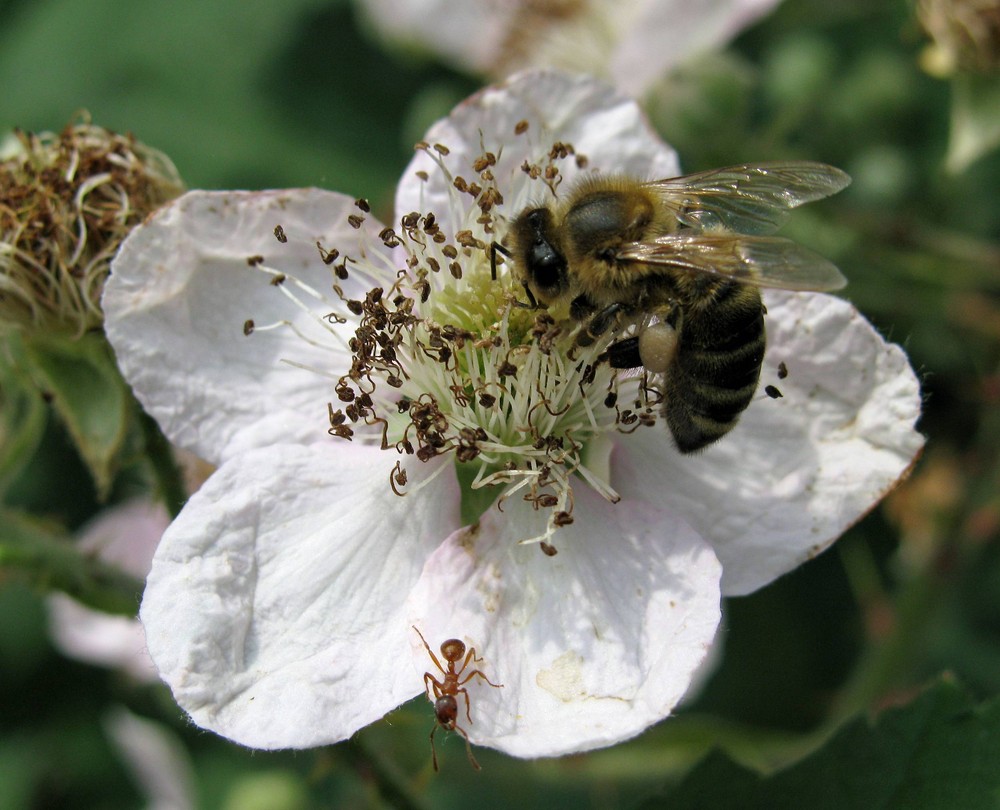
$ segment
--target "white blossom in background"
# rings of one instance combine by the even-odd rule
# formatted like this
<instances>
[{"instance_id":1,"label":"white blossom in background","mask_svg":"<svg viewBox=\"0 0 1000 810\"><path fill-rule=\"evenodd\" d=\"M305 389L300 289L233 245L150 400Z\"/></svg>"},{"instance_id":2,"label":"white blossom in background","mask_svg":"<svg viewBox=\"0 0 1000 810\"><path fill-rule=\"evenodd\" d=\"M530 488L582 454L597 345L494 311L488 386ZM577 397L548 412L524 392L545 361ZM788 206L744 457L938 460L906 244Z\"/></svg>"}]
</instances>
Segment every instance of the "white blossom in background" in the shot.
<instances>
[{"instance_id":1,"label":"white blossom in background","mask_svg":"<svg viewBox=\"0 0 1000 810\"><path fill-rule=\"evenodd\" d=\"M147 652L143 629L138 619L112 615L88 607L63 593L52 593L47 598L50 635L57 649L66 656L88 663L125 671L138 681L155 681L158 675ZM166 510L162 505L138 499L107 509L82 529L77 544L82 553L95 555L103 561L141 580L146 577L157 545L170 520Z\"/></svg>"},{"instance_id":2,"label":"white blossom in background","mask_svg":"<svg viewBox=\"0 0 1000 810\"><path fill-rule=\"evenodd\" d=\"M892 487L920 449L918 384L900 348L887 344L848 303L830 296L768 292L766 383L786 363L782 400L759 397L727 438L696 456L679 456L653 408L637 426L626 403L641 397L638 380L594 363L607 339L567 359L571 330L514 302L524 294L504 266L492 281L488 246L526 204L560 194L586 171L624 171L655 179L678 174L677 156L652 133L637 106L601 82L555 72L533 72L483 90L432 127L400 182L392 226L377 223L364 201L316 189L257 192L194 192L169 205L131 235L117 258L104 301L109 339L136 394L173 442L220 466L162 537L140 611L153 660L194 722L246 745L263 748L307 747L340 741L422 691L424 671L435 671L412 625L436 647L457 636L483 656L482 668L502 689L471 683L472 723L458 718L473 742L524 757L566 754L626 740L669 714L688 688L716 633L720 593L748 593L820 552Z\"/></svg>"},{"instance_id":3,"label":"white blossom in background","mask_svg":"<svg viewBox=\"0 0 1000 810\"><path fill-rule=\"evenodd\" d=\"M459 68L497 78L527 67L554 67L606 77L627 94L642 95L654 82L683 61L723 45L776 7L780 0L358 0L370 24L387 39L430 51Z\"/></svg>"},{"instance_id":4,"label":"white blossom in background","mask_svg":"<svg viewBox=\"0 0 1000 810\"><path fill-rule=\"evenodd\" d=\"M120 706L106 713L103 719L104 730L113 743L121 759L126 765L137 787L146 798L145 810L192 810L197 806L194 771L186 750L178 737L166 726L134 714Z\"/></svg>"}]
</instances>

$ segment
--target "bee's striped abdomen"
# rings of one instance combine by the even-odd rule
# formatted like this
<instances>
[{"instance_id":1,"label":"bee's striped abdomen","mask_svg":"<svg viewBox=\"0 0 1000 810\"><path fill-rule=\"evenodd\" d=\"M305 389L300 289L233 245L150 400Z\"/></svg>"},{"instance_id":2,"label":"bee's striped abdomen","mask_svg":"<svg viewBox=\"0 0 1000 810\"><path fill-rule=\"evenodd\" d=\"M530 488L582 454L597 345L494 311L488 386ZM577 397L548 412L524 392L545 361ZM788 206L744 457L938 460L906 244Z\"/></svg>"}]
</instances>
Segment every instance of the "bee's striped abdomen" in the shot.
<instances>
[{"instance_id":1,"label":"bee's striped abdomen","mask_svg":"<svg viewBox=\"0 0 1000 810\"><path fill-rule=\"evenodd\" d=\"M701 449L729 432L752 399L757 387L764 355L765 339L762 303L758 289L730 281L718 281L707 295L702 291L696 300L683 307L677 354L666 374L664 416L680 451L686 453Z\"/></svg>"}]
</instances>

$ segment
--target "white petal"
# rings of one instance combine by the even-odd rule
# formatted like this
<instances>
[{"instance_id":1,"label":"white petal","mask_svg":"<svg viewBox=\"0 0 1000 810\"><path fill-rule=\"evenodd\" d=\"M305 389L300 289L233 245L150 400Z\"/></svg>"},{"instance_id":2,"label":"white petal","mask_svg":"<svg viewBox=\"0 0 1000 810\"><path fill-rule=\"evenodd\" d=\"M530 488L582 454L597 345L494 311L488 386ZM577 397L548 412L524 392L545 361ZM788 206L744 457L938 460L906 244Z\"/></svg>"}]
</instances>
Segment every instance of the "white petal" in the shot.
<instances>
[{"instance_id":1,"label":"white petal","mask_svg":"<svg viewBox=\"0 0 1000 810\"><path fill-rule=\"evenodd\" d=\"M115 616L91 609L64 594L54 593L46 598L50 635L56 647L66 656L86 663L124 671L137 681L156 681L157 673L148 655L142 626L136 619L123 616Z\"/></svg>"},{"instance_id":2,"label":"white petal","mask_svg":"<svg viewBox=\"0 0 1000 810\"><path fill-rule=\"evenodd\" d=\"M360 0L372 23L388 38L431 50L443 59L463 68L499 76L526 67L551 67L610 77L622 91L639 95L668 70L700 51L721 46L745 27L772 10L780 0L699 0L695 3L679 0L588 0L546 9L546 4L478 0Z\"/></svg>"},{"instance_id":3,"label":"white petal","mask_svg":"<svg viewBox=\"0 0 1000 810\"><path fill-rule=\"evenodd\" d=\"M370 217L361 232L352 229L345 218L358 211L350 197L314 189L258 192L191 192L166 206L128 236L113 264L103 301L107 333L124 374L141 402L174 443L216 464L243 446L258 446L276 441L292 442L321 439L328 429L327 406L331 384L318 374L288 365L287 360L341 373L349 367L347 348L318 322L331 309L313 301L314 315L301 311L270 283L272 277L248 265L248 257L263 256L267 265L303 280L329 295L334 276L321 260L315 242L358 256L361 234L368 233L369 251L384 249L375 235L382 227ZM287 328L244 335L244 323L250 318L259 326L287 318L320 346L311 345ZM289 240L281 245L273 233L280 224Z\"/></svg>"},{"instance_id":4,"label":"white petal","mask_svg":"<svg viewBox=\"0 0 1000 810\"><path fill-rule=\"evenodd\" d=\"M98 555L102 561L117 566L136 577L144 578L148 572L156 548L163 533L171 521L164 505L141 498L136 498L102 512L80 530L77 542L79 550Z\"/></svg>"},{"instance_id":5,"label":"white petal","mask_svg":"<svg viewBox=\"0 0 1000 810\"><path fill-rule=\"evenodd\" d=\"M908 470L924 442L914 427L921 407L919 384L901 348L885 342L850 303L823 294L766 293L768 344L760 386L775 384L784 396L773 400L761 392L731 433L699 454L682 456L673 447L665 428L620 438L612 462L612 485L625 496L655 498L678 511L713 545L724 567L723 592L728 595L748 594L820 553L882 498ZM789 377L779 380L776 368L785 361Z\"/></svg>"},{"instance_id":6,"label":"white petal","mask_svg":"<svg viewBox=\"0 0 1000 810\"><path fill-rule=\"evenodd\" d=\"M341 442L308 447L281 445L249 451L225 463L193 497L166 533L155 556L141 610L150 652L176 699L197 724L243 744L259 748L307 747L340 741L420 691L404 663L411 633L402 606L430 551L458 525L459 493L451 464L419 493L400 498L389 490L389 453ZM411 488L430 468L415 461L410 473Z\"/></svg>"},{"instance_id":7,"label":"white petal","mask_svg":"<svg viewBox=\"0 0 1000 810\"><path fill-rule=\"evenodd\" d=\"M696 4L686 0L647 0L613 52L609 72L618 87L631 94L640 95L669 70L695 55L722 46L743 29L773 10L780 0L700 0Z\"/></svg>"},{"instance_id":8,"label":"white petal","mask_svg":"<svg viewBox=\"0 0 1000 810\"><path fill-rule=\"evenodd\" d=\"M473 0L364 0L360 4L370 20L384 36L412 46L424 46L434 51L453 64L478 72L485 72L498 59L508 33L508 27L517 10L509 3L485 2Z\"/></svg>"},{"instance_id":9,"label":"white petal","mask_svg":"<svg viewBox=\"0 0 1000 810\"><path fill-rule=\"evenodd\" d=\"M442 143L451 151L443 160L453 174L476 180L471 165L484 148L498 154L498 164L493 170L505 199L505 205L494 210L513 218L528 201L550 193L539 180L532 184L520 168L525 160L543 161L555 141L572 144L578 156L587 157L587 169L627 173L650 179L674 176L680 173L676 153L655 134L638 105L603 82L588 77L547 70L520 73L497 85L485 88L456 107L450 116L430 127L425 140L432 144ZM397 218L411 211L432 210L442 218L453 204L449 202L457 193L428 155L418 152L404 173L397 191L396 204ZM582 173L572 158L559 163L567 185ZM529 124L526 134L514 135L515 126L523 120ZM417 171L428 172L429 181L418 179Z\"/></svg>"},{"instance_id":10,"label":"white petal","mask_svg":"<svg viewBox=\"0 0 1000 810\"><path fill-rule=\"evenodd\" d=\"M123 616L113 616L90 608L63 594L51 594L47 599L49 630L54 644L64 655L88 663L123 670L138 681L153 681L158 676L146 651L146 643L142 627L136 619ZM137 499L105 511L81 530L77 543L81 551L97 555L102 561L114 565L139 578L145 578L158 543L170 520L164 507L142 499Z\"/></svg>"},{"instance_id":11,"label":"white petal","mask_svg":"<svg viewBox=\"0 0 1000 810\"><path fill-rule=\"evenodd\" d=\"M472 724L463 711L458 721L473 741L522 757L559 755L612 744L635 735L667 715L686 692L713 639L719 619L719 564L709 546L685 523L656 505L631 500L611 505L585 487L579 488L574 511L575 523L557 533L558 555L548 558L538 547L516 545L526 532L541 529L543 516L518 499L508 501L502 514L491 508L476 528L460 530L434 553L413 596L414 622L435 650L446 638L461 638L481 655L483 672L503 689L495 689L477 679L469 684ZM440 675L414 633L415 684L425 670Z\"/></svg>"},{"instance_id":12,"label":"white petal","mask_svg":"<svg viewBox=\"0 0 1000 810\"><path fill-rule=\"evenodd\" d=\"M197 807L194 774L191 761L181 741L165 726L135 715L123 708L116 708L104 717L104 727L147 799L146 810L186 810Z\"/></svg>"}]
</instances>

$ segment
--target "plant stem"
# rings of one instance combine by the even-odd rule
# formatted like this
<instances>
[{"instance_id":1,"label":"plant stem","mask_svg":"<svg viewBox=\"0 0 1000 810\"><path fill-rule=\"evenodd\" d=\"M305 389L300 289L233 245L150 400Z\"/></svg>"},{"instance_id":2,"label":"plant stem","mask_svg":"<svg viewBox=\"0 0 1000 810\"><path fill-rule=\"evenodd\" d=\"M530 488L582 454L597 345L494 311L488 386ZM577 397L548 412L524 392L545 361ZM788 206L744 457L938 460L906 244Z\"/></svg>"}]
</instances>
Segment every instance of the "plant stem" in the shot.
<instances>
[{"instance_id":1,"label":"plant stem","mask_svg":"<svg viewBox=\"0 0 1000 810\"><path fill-rule=\"evenodd\" d=\"M67 537L53 533L37 521L5 509L0 515L0 571L26 580L39 589L46 591L61 591L91 607L109 613L135 617L143 585L141 580L80 551Z\"/></svg>"},{"instance_id":2,"label":"plant stem","mask_svg":"<svg viewBox=\"0 0 1000 810\"><path fill-rule=\"evenodd\" d=\"M141 411L139 419L145 442L146 455L150 463L160 496L172 518L177 516L187 499L187 493L181 471L175 460L172 448L155 421L145 411Z\"/></svg>"}]
</instances>

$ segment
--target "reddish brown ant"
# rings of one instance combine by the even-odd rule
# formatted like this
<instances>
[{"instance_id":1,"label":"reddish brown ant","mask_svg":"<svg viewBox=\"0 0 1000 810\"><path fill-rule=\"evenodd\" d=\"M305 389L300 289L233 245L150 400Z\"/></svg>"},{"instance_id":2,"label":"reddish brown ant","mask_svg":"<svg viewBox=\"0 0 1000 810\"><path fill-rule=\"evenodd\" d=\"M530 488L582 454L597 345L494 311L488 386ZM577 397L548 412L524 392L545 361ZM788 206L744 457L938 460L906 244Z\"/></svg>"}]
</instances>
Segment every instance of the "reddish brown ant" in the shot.
<instances>
[{"instance_id":1,"label":"reddish brown ant","mask_svg":"<svg viewBox=\"0 0 1000 810\"><path fill-rule=\"evenodd\" d=\"M472 647L466 654L466 645L459 639L448 639L440 645L441 654L447 663L447 669L442 665L419 630L413 626L434 663L444 676L444 682L439 681L431 672L424 672L425 690L429 699L434 703L435 723L430 734L433 767L435 771L439 770L433 736L439 726L446 731L458 731L465 740L468 758L473 768L478 771L481 767L473 756L468 735L457 723L458 709L457 695L461 692L465 696L467 720L471 723L470 698L464 685L477 676L491 686L502 689L503 684L495 684L479 669L472 670L463 680L459 680L470 663L477 664L483 661ZM456 670L456 663L465 656L460 667Z\"/></svg>"}]
</instances>

